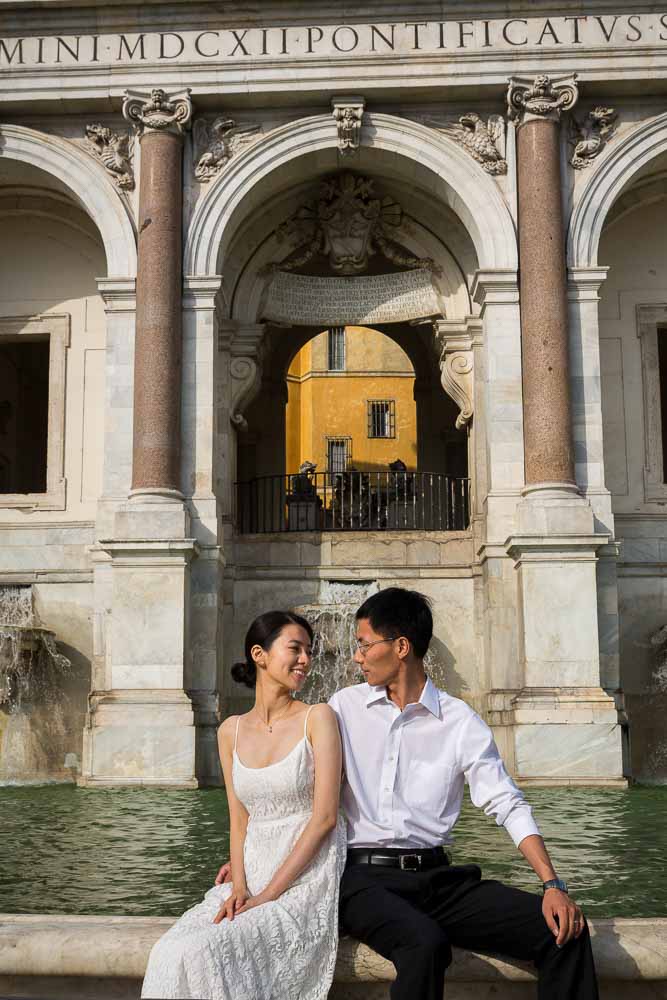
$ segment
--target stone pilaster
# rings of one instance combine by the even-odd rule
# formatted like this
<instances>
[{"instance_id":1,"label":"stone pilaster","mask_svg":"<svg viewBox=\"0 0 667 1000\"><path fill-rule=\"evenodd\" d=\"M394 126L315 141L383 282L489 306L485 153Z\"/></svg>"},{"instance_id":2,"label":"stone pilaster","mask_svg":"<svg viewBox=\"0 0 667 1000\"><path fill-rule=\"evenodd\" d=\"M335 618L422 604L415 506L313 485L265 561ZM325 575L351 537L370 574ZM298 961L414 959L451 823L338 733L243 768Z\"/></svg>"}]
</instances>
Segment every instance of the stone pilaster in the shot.
<instances>
[{"instance_id":1,"label":"stone pilaster","mask_svg":"<svg viewBox=\"0 0 667 1000\"><path fill-rule=\"evenodd\" d=\"M541 75L533 80L518 77L510 82L508 101L511 115L517 122L517 154L524 437L526 482L513 531L503 547L515 566L519 601L518 657L522 688L496 700L495 713L514 728L515 770L521 780L536 783L623 783L621 732L614 700L601 687L597 573L599 550L608 548L610 533L600 529L590 505L580 492L576 481L569 351L569 325L561 192L560 121L562 113L572 108L578 97L575 77L553 79Z\"/></svg>"}]
</instances>

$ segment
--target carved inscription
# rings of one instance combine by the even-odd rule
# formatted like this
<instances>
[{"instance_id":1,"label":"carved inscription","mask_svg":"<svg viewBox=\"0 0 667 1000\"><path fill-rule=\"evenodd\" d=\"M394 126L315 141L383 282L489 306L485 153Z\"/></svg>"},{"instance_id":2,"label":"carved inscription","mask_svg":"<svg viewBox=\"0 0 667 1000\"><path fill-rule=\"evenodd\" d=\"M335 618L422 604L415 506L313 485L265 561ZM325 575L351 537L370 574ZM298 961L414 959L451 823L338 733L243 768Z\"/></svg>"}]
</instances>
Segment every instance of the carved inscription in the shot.
<instances>
[{"instance_id":1,"label":"carved inscription","mask_svg":"<svg viewBox=\"0 0 667 1000\"><path fill-rule=\"evenodd\" d=\"M0 69L24 67L92 67L146 63L247 63L298 58L322 59L397 55L448 53L454 56L469 52L546 50L574 46L589 47L630 48L642 45L659 46L667 45L667 13L652 12L635 13L631 12L614 14L432 20L250 27L226 27L173 31L0 37Z\"/></svg>"},{"instance_id":2,"label":"carved inscription","mask_svg":"<svg viewBox=\"0 0 667 1000\"><path fill-rule=\"evenodd\" d=\"M406 321L441 314L441 308L428 269L417 269L409 272L361 277L313 277L276 271L269 287L262 319L279 323L299 325L348 325Z\"/></svg>"}]
</instances>

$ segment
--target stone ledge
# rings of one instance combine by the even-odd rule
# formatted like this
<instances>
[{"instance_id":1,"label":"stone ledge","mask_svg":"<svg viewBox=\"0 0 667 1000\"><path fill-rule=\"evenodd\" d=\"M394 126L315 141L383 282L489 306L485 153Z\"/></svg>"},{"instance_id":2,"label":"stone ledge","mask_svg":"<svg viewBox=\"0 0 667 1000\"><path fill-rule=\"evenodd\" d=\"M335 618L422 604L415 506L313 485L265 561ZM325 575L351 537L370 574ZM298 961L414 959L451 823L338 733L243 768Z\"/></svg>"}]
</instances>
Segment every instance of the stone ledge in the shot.
<instances>
[{"instance_id":1,"label":"stone ledge","mask_svg":"<svg viewBox=\"0 0 667 1000\"><path fill-rule=\"evenodd\" d=\"M85 997L94 979L96 996L136 997L151 946L173 922L173 918L37 915L0 915L0 996L5 997ZM645 919L618 919L591 921L593 944L604 997L628 995L663 998L667 976L667 918ZM454 960L447 974L448 982L481 991L479 995L527 996L518 985L534 982L535 976L529 965L454 949ZM377 988L364 986L366 997L387 995L383 986L394 978L394 966L366 947L344 937L339 950L334 997L355 997L355 984L377 984ZM639 992L629 984L661 984Z\"/></svg>"}]
</instances>

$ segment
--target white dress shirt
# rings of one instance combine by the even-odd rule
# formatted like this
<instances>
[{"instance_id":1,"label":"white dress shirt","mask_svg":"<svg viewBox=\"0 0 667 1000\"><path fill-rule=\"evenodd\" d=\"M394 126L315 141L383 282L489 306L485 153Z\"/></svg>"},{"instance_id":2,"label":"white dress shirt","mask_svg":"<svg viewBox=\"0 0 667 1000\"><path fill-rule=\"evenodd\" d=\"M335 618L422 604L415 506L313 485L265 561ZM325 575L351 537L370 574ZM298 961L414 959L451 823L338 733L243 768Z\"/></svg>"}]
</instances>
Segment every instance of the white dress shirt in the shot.
<instances>
[{"instance_id":1,"label":"white dress shirt","mask_svg":"<svg viewBox=\"0 0 667 1000\"><path fill-rule=\"evenodd\" d=\"M328 702L338 716L343 746L344 772L342 802L348 825L348 846L419 848L452 843L452 830L460 814L465 780L474 803L504 826L517 846L526 836L540 832L532 817L531 808L506 771L488 726L466 703L445 693L427 679L418 703L408 704L402 712L387 696L385 688L362 684L338 690Z\"/></svg>"}]
</instances>

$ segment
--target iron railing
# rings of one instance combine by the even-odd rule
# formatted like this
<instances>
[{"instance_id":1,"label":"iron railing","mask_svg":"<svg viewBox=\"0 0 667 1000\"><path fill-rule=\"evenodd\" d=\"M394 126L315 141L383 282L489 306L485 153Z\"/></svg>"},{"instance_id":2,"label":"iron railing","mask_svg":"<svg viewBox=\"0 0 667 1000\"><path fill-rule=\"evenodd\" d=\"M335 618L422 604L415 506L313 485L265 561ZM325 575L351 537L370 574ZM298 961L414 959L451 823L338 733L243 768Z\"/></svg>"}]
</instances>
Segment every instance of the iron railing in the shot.
<instances>
[{"instance_id":1,"label":"iron railing","mask_svg":"<svg viewBox=\"0 0 667 1000\"><path fill-rule=\"evenodd\" d=\"M236 524L240 534L301 531L426 530L447 531L467 529L469 522L470 479L429 472L351 471L333 474L323 473L274 475L236 483Z\"/></svg>"}]
</instances>

